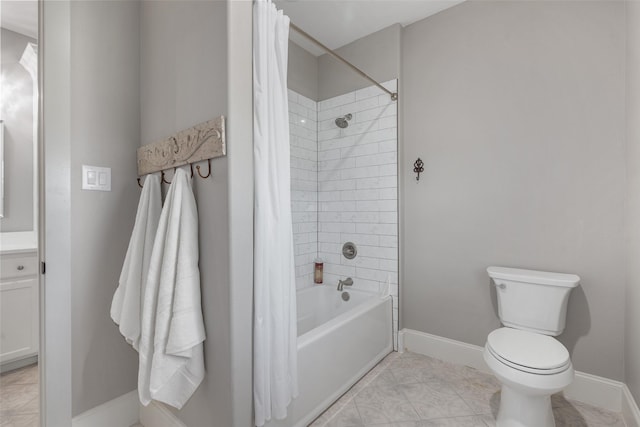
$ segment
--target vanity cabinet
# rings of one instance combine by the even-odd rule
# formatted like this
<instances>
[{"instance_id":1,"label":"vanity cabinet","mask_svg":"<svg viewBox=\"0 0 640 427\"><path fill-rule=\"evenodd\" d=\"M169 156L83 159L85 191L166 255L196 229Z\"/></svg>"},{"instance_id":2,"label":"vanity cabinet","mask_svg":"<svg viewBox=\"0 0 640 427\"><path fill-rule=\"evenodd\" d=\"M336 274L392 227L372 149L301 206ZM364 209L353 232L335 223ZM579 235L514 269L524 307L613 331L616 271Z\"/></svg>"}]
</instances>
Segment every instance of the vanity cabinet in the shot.
<instances>
[{"instance_id":1,"label":"vanity cabinet","mask_svg":"<svg viewBox=\"0 0 640 427\"><path fill-rule=\"evenodd\" d=\"M33 356L38 354L39 338L39 315L38 268L37 254L35 250L26 252L12 253L2 253L0 257L0 364L6 363Z\"/></svg>"}]
</instances>

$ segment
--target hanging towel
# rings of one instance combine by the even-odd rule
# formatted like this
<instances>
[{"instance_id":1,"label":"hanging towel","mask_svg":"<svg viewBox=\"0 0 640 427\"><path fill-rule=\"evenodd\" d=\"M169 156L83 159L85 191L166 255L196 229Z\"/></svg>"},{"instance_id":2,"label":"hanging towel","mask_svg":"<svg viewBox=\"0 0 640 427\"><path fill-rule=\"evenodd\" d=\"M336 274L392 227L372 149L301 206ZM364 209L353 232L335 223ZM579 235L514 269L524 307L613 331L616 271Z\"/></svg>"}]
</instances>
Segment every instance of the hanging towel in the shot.
<instances>
[{"instance_id":1,"label":"hanging towel","mask_svg":"<svg viewBox=\"0 0 640 427\"><path fill-rule=\"evenodd\" d=\"M197 208L191 186L191 179L184 170L178 169L174 176L163 207L151 258L143 307L139 359L138 389L140 400L145 406L153 399L163 402L180 410L204 378L203 344L205 333L201 307L198 242Z\"/></svg>"},{"instance_id":2,"label":"hanging towel","mask_svg":"<svg viewBox=\"0 0 640 427\"><path fill-rule=\"evenodd\" d=\"M158 176L148 175L145 180L139 203L134 226L117 288L113 297L110 314L114 322L119 325L119 330L126 340L130 344L137 350L139 345L142 304L144 300L144 292L150 259L162 207L160 181Z\"/></svg>"}]
</instances>

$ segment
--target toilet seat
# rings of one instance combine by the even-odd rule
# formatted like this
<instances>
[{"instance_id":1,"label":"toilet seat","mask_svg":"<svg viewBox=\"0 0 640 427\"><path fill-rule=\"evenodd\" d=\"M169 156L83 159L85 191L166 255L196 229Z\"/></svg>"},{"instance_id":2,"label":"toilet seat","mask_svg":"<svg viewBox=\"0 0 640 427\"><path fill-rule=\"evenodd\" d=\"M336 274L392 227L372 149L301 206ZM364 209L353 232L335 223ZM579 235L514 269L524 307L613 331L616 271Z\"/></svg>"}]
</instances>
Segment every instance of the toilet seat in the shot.
<instances>
[{"instance_id":1,"label":"toilet seat","mask_svg":"<svg viewBox=\"0 0 640 427\"><path fill-rule=\"evenodd\" d=\"M494 330L488 335L486 347L490 354L502 363L517 370L538 375L550 375L562 372L570 368L571 363L568 351L560 342L549 336L511 328L504 327Z\"/></svg>"}]
</instances>

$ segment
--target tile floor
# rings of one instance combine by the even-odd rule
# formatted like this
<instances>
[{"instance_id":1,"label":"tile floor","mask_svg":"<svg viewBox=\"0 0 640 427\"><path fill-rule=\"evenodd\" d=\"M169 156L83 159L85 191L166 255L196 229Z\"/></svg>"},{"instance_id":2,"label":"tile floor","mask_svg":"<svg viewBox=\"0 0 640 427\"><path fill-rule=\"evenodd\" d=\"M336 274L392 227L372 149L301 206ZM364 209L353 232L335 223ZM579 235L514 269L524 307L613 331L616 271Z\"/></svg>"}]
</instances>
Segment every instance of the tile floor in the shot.
<instances>
[{"instance_id":1,"label":"tile floor","mask_svg":"<svg viewBox=\"0 0 640 427\"><path fill-rule=\"evenodd\" d=\"M311 427L478 427L495 426L495 416L499 403L499 383L492 376L468 367L452 364L410 352L390 354L313 423ZM38 365L33 365L0 376L0 427L37 427L39 420ZM554 395L552 401L557 427L625 427L621 415L578 402L567 400L560 395Z\"/></svg>"},{"instance_id":2,"label":"tile floor","mask_svg":"<svg viewBox=\"0 0 640 427\"><path fill-rule=\"evenodd\" d=\"M331 407L312 423L311 427L480 427L495 426L495 420L500 398L500 384L493 376L468 367L452 364L414 353L392 353L355 385ZM559 394L551 397L557 427L603 427L608 426L625 427L621 415L578 402L566 400Z\"/></svg>"},{"instance_id":3,"label":"tile floor","mask_svg":"<svg viewBox=\"0 0 640 427\"><path fill-rule=\"evenodd\" d=\"M39 392L38 365L34 364L23 368L0 375L0 427L39 427Z\"/></svg>"}]
</instances>

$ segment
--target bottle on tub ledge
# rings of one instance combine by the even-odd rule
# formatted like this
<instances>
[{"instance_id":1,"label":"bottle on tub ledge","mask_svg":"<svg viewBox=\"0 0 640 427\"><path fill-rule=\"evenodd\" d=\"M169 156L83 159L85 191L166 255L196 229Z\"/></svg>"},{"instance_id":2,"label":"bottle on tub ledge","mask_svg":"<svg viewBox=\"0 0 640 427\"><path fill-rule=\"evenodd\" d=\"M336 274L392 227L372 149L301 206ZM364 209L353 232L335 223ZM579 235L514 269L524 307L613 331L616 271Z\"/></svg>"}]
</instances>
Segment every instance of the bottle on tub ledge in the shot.
<instances>
[{"instance_id":1,"label":"bottle on tub ledge","mask_svg":"<svg viewBox=\"0 0 640 427\"><path fill-rule=\"evenodd\" d=\"M323 262L321 258L316 258L314 261L314 283L317 284L322 284L323 282Z\"/></svg>"}]
</instances>

